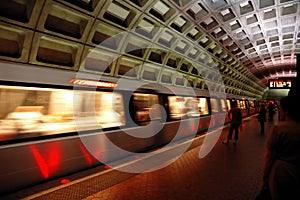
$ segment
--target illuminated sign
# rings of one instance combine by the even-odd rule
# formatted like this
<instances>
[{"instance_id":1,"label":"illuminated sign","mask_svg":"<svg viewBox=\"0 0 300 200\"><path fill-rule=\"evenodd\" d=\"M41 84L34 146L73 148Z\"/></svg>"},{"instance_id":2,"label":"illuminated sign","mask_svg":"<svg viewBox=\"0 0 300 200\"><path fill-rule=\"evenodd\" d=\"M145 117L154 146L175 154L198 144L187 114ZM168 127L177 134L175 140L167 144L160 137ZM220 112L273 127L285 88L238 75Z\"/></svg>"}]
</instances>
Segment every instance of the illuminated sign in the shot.
<instances>
[{"instance_id":1,"label":"illuminated sign","mask_svg":"<svg viewBox=\"0 0 300 200\"><path fill-rule=\"evenodd\" d=\"M268 81L268 85L269 89L290 89L292 87L292 83L294 78L280 78L278 79L269 79Z\"/></svg>"},{"instance_id":2,"label":"illuminated sign","mask_svg":"<svg viewBox=\"0 0 300 200\"><path fill-rule=\"evenodd\" d=\"M98 81L93 80L79 79L71 79L70 82L71 84L90 87L108 88L115 88L117 87L117 83L110 82Z\"/></svg>"}]
</instances>

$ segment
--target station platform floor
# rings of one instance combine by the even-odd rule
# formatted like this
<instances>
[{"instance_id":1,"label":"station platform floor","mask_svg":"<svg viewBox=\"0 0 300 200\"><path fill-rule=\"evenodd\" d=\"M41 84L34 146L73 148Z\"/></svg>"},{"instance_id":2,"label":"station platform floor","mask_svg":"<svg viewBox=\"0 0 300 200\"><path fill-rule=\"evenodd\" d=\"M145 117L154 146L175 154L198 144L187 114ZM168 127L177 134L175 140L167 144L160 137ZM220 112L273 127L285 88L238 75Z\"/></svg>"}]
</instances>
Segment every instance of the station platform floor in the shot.
<instances>
[{"instance_id":1,"label":"station platform floor","mask_svg":"<svg viewBox=\"0 0 300 200\"><path fill-rule=\"evenodd\" d=\"M13 194L5 196L0 199L24 199L47 200L51 199L60 200L75 200L79 199L90 200L179 200L183 199L188 200L253 200L259 191L259 186L261 178L266 139L269 135L269 130L277 120L266 122L265 134L261 135L259 129L259 124L255 115L243 120L243 129L240 133L240 138L237 144L222 144L222 141L226 139L229 127L227 125L223 127L222 132L217 142L212 150L204 158L199 158L199 153L200 147L196 145L186 152L176 160L164 168L145 173L130 173L121 171L107 166L101 166L74 174L66 177L19 191Z\"/></svg>"}]
</instances>

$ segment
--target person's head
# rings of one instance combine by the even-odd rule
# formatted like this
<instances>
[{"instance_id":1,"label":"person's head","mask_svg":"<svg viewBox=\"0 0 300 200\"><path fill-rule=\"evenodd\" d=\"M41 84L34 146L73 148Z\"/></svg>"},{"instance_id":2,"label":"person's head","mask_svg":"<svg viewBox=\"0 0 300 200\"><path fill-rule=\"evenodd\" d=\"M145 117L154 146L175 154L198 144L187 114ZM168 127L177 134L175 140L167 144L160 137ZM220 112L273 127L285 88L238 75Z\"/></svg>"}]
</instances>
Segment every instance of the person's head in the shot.
<instances>
[{"instance_id":1,"label":"person's head","mask_svg":"<svg viewBox=\"0 0 300 200\"><path fill-rule=\"evenodd\" d=\"M232 100L232 105L230 106L234 108L237 107L237 101L235 99L233 102Z\"/></svg>"},{"instance_id":2,"label":"person's head","mask_svg":"<svg viewBox=\"0 0 300 200\"><path fill-rule=\"evenodd\" d=\"M281 98L280 101L280 109L284 112L288 112L288 96Z\"/></svg>"},{"instance_id":3,"label":"person's head","mask_svg":"<svg viewBox=\"0 0 300 200\"><path fill-rule=\"evenodd\" d=\"M286 105L284 105L287 112L289 117L295 120L300 121L300 96L299 92L295 91L297 90L295 89L292 90L291 89L286 100L285 100Z\"/></svg>"},{"instance_id":4,"label":"person's head","mask_svg":"<svg viewBox=\"0 0 300 200\"><path fill-rule=\"evenodd\" d=\"M285 119L285 117L288 111L288 98L287 96L282 98L281 97L279 104L279 109L280 107L279 111L280 115L279 114L280 118L279 120L284 121Z\"/></svg>"}]
</instances>

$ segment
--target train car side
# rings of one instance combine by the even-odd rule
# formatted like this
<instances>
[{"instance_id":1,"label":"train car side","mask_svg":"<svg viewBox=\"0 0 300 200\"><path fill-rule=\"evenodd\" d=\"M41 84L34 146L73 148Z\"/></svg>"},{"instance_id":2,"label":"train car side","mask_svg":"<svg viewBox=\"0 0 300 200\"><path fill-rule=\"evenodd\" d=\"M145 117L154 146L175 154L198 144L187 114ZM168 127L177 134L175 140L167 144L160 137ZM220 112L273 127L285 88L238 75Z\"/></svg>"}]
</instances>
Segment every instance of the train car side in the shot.
<instances>
[{"instance_id":1,"label":"train car side","mask_svg":"<svg viewBox=\"0 0 300 200\"><path fill-rule=\"evenodd\" d=\"M0 170L1 181L0 186L0 194L4 194L47 181L99 165L105 164L155 148L163 147L173 141L179 142L183 139L192 139L198 134L202 134L204 139L208 130L221 127L228 122L227 114L230 100L215 96L211 97L208 91L194 91L184 88L172 88L173 92L154 84L143 84L138 90L130 88L115 88L115 79L106 79L102 82L98 81L96 76L90 75L89 79L75 78L75 73L58 71L47 69L27 68L24 80L12 76L8 69L3 67L1 77L0 92L5 98L1 98L1 132L0 159L2 164ZM42 75L37 77L30 76L33 71ZM18 70L18 66L10 66L11 70ZM133 85L135 81L131 81L128 85ZM54 81L51 77L57 77ZM75 88L74 83L78 84Z\"/></svg>"}]
</instances>

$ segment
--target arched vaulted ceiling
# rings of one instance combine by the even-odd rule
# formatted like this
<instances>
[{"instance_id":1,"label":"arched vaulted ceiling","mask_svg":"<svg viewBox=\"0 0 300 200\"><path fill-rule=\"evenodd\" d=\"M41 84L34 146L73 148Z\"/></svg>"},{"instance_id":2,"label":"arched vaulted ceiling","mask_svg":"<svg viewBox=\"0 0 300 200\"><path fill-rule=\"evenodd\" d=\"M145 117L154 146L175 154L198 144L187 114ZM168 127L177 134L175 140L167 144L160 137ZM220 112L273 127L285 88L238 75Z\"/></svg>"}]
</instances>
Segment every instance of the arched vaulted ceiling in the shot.
<instances>
[{"instance_id":1,"label":"arched vaulted ceiling","mask_svg":"<svg viewBox=\"0 0 300 200\"><path fill-rule=\"evenodd\" d=\"M242 65L248 69L259 79L266 85L269 78L276 78L281 76L290 77L296 76L296 55L300 53L300 0L206 0L202 1L198 0L171 0L188 18L196 23L203 30L213 38L217 43L221 45L223 49L233 55Z\"/></svg>"},{"instance_id":2,"label":"arched vaulted ceiling","mask_svg":"<svg viewBox=\"0 0 300 200\"><path fill-rule=\"evenodd\" d=\"M212 83L212 89L219 90L223 79L226 93L254 97L261 97L265 91L268 79L280 76L296 76L296 55L300 53L300 0L8 0L0 2L0 60L5 60L36 65L54 67L72 70L78 70L85 56L100 43L108 38L125 31L130 31L129 35L123 38L117 38L103 44L95 59L85 62L84 69L90 72L101 73L111 76L123 76L127 68L143 65L143 71L151 76L159 70L160 78L159 83L170 81L176 85L178 73L187 77L188 81L201 89L207 89L202 79L206 79ZM108 63L118 57L108 69L101 70L102 63ZM221 72L221 79L214 73L216 69ZM133 72L130 76L138 78L135 74L143 72ZM149 45L158 49L146 49Z\"/></svg>"}]
</instances>

